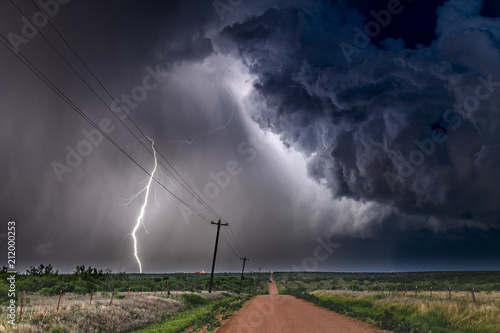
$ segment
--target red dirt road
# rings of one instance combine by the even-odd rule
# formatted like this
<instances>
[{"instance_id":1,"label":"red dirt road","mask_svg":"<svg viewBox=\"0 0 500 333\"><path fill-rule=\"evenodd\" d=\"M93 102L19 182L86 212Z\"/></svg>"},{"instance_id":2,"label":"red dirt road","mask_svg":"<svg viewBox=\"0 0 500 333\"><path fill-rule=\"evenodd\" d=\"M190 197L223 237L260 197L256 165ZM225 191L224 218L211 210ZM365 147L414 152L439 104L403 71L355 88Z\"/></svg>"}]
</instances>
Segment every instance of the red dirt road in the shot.
<instances>
[{"instance_id":1,"label":"red dirt road","mask_svg":"<svg viewBox=\"0 0 500 333\"><path fill-rule=\"evenodd\" d=\"M372 328L368 324L355 320L320 307L303 300L287 295L278 295L278 291L275 283L269 283L269 289L270 295L257 296L248 302L215 332L220 333L314 333L319 332L350 333L373 333L388 332Z\"/></svg>"},{"instance_id":2,"label":"red dirt road","mask_svg":"<svg viewBox=\"0 0 500 333\"><path fill-rule=\"evenodd\" d=\"M269 283L268 286L269 291L269 295L274 296L279 295L279 294L276 283Z\"/></svg>"}]
</instances>

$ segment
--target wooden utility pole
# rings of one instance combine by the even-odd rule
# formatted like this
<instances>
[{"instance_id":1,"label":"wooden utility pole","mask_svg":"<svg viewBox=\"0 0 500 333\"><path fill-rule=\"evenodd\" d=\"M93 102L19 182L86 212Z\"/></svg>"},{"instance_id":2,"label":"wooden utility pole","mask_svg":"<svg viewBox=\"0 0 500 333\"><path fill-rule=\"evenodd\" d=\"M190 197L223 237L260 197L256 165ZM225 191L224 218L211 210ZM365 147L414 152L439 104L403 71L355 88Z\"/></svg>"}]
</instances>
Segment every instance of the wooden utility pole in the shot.
<instances>
[{"instance_id":1,"label":"wooden utility pole","mask_svg":"<svg viewBox=\"0 0 500 333\"><path fill-rule=\"evenodd\" d=\"M252 288L253 278L253 271L251 270L250 274L251 272L251 274L249 286L249 294L253 293L251 292Z\"/></svg>"},{"instance_id":2,"label":"wooden utility pole","mask_svg":"<svg viewBox=\"0 0 500 333\"><path fill-rule=\"evenodd\" d=\"M218 242L221 224L223 226L228 226L228 223L221 223L221 220L219 219L220 220L216 223L212 221L211 224L216 224L217 226L217 232L215 246L213 260L211 274L209 288L209 293L211 293L213 281L214 272L215 268L216 256L217 252Z\"/></svg>"},{"instance_id":3,"label":"wooden utility pole","mask_svg":"<svg viewBox=\"0 0 500 333\"><path fill-rule=\"evenodd\" d=\"M246 261L249 260L251 260L245 257L239 259L243 260L243 267L241 275L240 283L239 294L241 294L242 284L243 277L245 265Z\"/></svg>"}]
</instances>

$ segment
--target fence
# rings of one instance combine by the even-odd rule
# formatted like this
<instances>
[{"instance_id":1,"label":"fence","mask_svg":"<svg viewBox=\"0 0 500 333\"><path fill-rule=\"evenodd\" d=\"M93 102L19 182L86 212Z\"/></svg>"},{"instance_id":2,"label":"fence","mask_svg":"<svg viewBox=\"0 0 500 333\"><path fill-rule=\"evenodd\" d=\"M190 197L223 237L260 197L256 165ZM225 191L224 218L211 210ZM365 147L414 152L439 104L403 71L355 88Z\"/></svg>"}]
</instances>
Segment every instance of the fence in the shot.
<instances>
[{"instance_id":1,"label":"fence","mask_svg":"<svg viewBox=\"0 0 500 333\"><path fill-rule=\"evenodd\" d=\"M125 292L120 292L116 291L110 292L98 292L93 290L91 293L85 295L73 293L63 293L62 290L57 295L49 296L44 296L37 293L27 293L25 292L19 293L18 311L20 323L23 318L37 314L55 312L78 308L95 308L100 309L112 306L117 302L133 302L139 300L152 300L164 298L170 295L179 295L192 292L183 291L179 291L177 287L175 291L168 291L161 288L144 290L144 288L139 292L134 292L129 290Z\"/></svg>"}]
</instances>

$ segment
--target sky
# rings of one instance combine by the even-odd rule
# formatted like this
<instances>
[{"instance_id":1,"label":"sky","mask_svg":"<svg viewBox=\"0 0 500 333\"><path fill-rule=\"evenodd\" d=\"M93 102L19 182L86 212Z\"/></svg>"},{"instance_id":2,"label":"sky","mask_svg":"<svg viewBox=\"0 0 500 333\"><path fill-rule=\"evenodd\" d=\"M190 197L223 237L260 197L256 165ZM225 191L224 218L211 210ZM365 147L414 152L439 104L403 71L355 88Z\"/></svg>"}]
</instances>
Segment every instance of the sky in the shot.
<instances>
[{"instance_id":1,"label":"sky","mask_svg":"<svg viewBox=\"0 0 500 333\"><path fill-rule=\"evenodd\" d=\"M210 271L217 229L211 222L223 221L215 271L240 271L243 257L250 258L245 269L257 271L350 271L499 270L500 208L500 144L500 6L495 0L377 1L360 0L218 1L103 1L41 0L39 9L27 0L0 3L2 43L0 47L0 161L0 246L7 264L7 222L16 221L16 269L22 272L43 262L67 274L82 264L118 272L139 272L132 234L139 216L155 161L149 137L153 140L158 160L142 222L135 233L138 254L144 273ZM17 57L26 57L61 93L57 94ZM91 119L99 131L83 118Z\"/></svg>"}]
</instances>

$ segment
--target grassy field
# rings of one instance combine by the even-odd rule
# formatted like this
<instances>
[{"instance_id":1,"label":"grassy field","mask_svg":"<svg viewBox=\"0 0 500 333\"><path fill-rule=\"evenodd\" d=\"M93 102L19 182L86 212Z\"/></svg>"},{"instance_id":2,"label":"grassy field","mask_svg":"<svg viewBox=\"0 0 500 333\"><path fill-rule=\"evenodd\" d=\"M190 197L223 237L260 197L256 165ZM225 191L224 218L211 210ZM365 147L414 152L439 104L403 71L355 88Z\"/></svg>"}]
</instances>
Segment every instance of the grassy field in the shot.
<instances>
[{"instance_id":1,"label":"grassy field","mask_svg":"<svg viewBox=\"0 0 500 333\"><path fill-rule=\"evenodd\" d=\"M450 289L453 291L470 291L474 288L477 291L500 291L500 272L424 272L402 273L343 273L321 272L274 272L274 279L283 283L286 287L291 289L302 288L307 291L311 291L324 289L335 290L364 291L378 291L387 293L394 291L406 291L425 290L446 291Z\"/></svg>"},{"instance_id":2,"label":"grassy field","mask_svg":"<svg viewBox=\"0 0 500 333\"><path fill-rule=\"evenodd\" d=\"M291 294L342 314L365 321L374 326L400 333L474 333L500 333L500 272L429 272L407 273L343 273L321 272L275 272L274 277L280 294Z\"/></svg>"},{"instance_id":3,"label":"grassy field","mask_svg":"<svg viewBox=\"0 0 500 333\"><path fill-rule=\"evenodd\" d=\"M281 293L291 294L342 314L362 320L380 328L400 333L452 333L489 333L500 332L500 272L427 272L405 273L375 273L287 272L275 272L274 277Z\"/></svg>"},{"instance_id":4,"label":"grassy field","mask_svg":"<svg viewBox=\"0 0 500 333\"><path fill-rule=\"evenodd\" d=\"M227 295L236 295L240 287L240 273L223 273L215 274L212 294L208 294L209 276L205 274L186 273L142 274L112 273L90 267L78 266L72 274L60 274L50 265L29 268L26 274L16 274L17 304L16 326L9 325L6 315L8 300L7 268L0 269L0 331L25 332L128 332L147 327L166 320L178 326L167 326L169 331L188 325L209 324L219 322L213 317L208 319L207 311L221 310L220 317L225 316L233 307L241 305L241 296L229 301ZM254 279L244 278L242 293L261 292L265 287L266 278L262 275L260 279L254 275ZM19 320L22 291L26 291L23 303L22 321ZM208 302L193 304L191 296Z\"/></svg>"},{"instance_id":5,"label":"grassy field","mask_svg":"<svg viewBox=\"0 0 500 333\"><path fill-rule=\"evenodd\" d=\"M101 293L94 295L91 306L88 295L68 294L63 304L57 312L56 308L58 303L58 297L51 296L27 295L25 299L27 303L23 310L23 321L12 328L6 321L3 315L0 321L0 331L8 329L9 332L126 332L153 324L174 316L185 311L194 309L198 304L193 304L192 297L204 300L199 305L206 305L230 298L228 293L216 292L211 294L206 293L196 294L182 293L170 296L143 296L139 299L139 293L135 293L127 299L125 293L117 294L110 306L110 293Z\"/></svg>"},{"instance_id":6,"label":"grassy field","mask_svg":"<svg viewBox=\"0 0 500 333\"><path fill-rule=\"evenodd\" d=\"M81 267L72 274L61 274L41 266L17 277L17 290L27 290L24 302L22 322L16 325L12 332L160 332L182 332L187 326L196 330L205 327L210 331L245 301L244 297L235 297L239 287L239 273L216 274L213 294L207 294L208 275L189 273L165 274L144 274L108 273L94 269ZM374 325L397 332L461 332L500 332L500 272L434 272L412 273L344 273L320 272L273 272L280 294L289 293L343 314L358 318ZM243 293L248 293L252 285L252 293L268 293L269 273L253 274L253 280L247 274L243 282ZM8 326L5 311L5 293L1 297L0 332ZM56 310L61 289L63 291L59 311ZM0 279L0 290L7 286ZM91 290L96 290L93 294L92 305L90 299ZM473 304L472 289L477 300ZM110 303L113 290L115 290L112 305ZM21 291L18 302L18 320ZM166 295L169 288L172 295ZM0 276L6 272L0 271Z\"/></svg>"},{"instance_id":7,"label":"grassy field","mask_svg":"<svg viewBox=\"0 0 500 333\"><path fill-rule=\"evenodd\" d=\"M156 324L147 326L134 332L137 333L172 333L183 332L189 328L193 333L201 330L204 332L211 332L222 324L223 321L228 318L247 301L250 297L227 297L222 299L210 302L199 302L195 301L183 311Z\"/></svg>"},{"instance_id":8,"label":"grassy field","mask_svg":"<svg viewBox=\"0 0 500 333\"><path fill-rule=\"evenodd\" d=\"M476 332L481 333L500 332L500 293L496 292L490 293L476 293L477 304L473 304L468 293L459 291L449 302L447 292L434 292L432 301L429 297L412 298L394 295L384 295L372 292L319 291L315 291L310 295L303 297L315 303L333 310L365 321L375 326L397 332L445 332L468 333Z\"/></svg>"}]
</instances>

